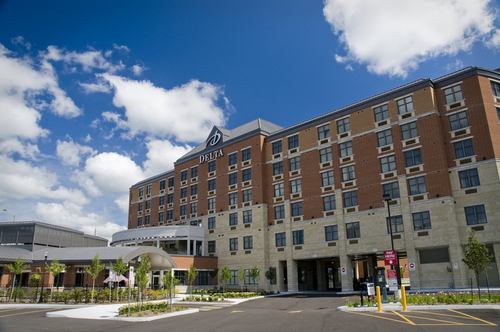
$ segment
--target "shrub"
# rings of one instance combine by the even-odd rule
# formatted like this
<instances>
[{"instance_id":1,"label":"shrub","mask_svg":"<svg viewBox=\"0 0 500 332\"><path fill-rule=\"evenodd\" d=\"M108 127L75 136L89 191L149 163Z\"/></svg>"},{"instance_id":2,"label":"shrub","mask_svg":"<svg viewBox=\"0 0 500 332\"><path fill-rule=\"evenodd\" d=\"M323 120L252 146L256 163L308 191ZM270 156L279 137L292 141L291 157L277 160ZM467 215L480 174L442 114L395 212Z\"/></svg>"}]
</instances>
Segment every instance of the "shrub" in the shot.
<instances>
[{"instance_id":1,"label":"shrub","mask_svg":"<svg viewBox=\"0 0 500 332\"><path fill-rule=\"evenodd\" d=\"M82 290L78 289L74 289L73 292L72 296L76 304L77 304L81 303L84 295Z\"/></svg>"},{"instance_id":2,"label":"shrub","mask_svg":"<svg viewBox=\"0 0 500 332\"><path fill-rule=\"evenodd\" d=\"M68 303L71 299L72 298L72 294L69 290L65 290L61 293L61 297L65 304L69 304Z\"/></svg>"}]
</instances>

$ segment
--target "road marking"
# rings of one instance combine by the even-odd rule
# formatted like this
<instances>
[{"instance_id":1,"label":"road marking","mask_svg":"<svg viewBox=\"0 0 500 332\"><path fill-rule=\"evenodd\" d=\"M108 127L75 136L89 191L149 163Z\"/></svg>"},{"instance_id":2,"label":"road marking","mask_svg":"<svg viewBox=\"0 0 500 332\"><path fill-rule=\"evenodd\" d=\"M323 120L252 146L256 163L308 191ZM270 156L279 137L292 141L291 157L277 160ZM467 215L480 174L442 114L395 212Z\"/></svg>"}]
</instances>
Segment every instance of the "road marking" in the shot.
<instances>
[{"instance_id":1,"label":"road marking","mask_svg":"<svg viewBox=\"0 0 500 332\"><path fill-rule=\"evenodd\" d=\"M290 297L292 298L305 298L308 296L306 295L299 295L295 296Z\"/></svg>"},{"instance_id":2,"label":"road marking","mask_svg":"<svg viewBox=\"0 0 500 332\"><path fill-rule=\"evenodd\" d=\"M16 308L12 309L4 309L0 310L0 312L14 311L18 310L22 310L22 308Z\"/></svg>"},{"instance_id":3,"label":"road marking","mask_svg":"<svg viewBox=\"0 0 500 332\"><path fill-rule=\"evenodd\" d=\"M416 325L416 324L408 319L402 315L394 311L393 312L393 313L399 316L408 322L412 325Z\"/></svg>"},{"instance_id":4,"label":"road marking","mask_svg":"<svg viewBox=\"0 0 500 332\"><path fill-rule=\"evenodd\" d=\"M287 313L299 313L303 310L298 310L300 311L291 311Z\"/></svg>"},{"instance_id":5,"label":"road marking","mask_svg":"<svg viewBox=\"0 0 500 332\"><path fill-rule=\"evenodd\" d=\"M463 313L450 309L447 310L449 310L465 316L470 317L475 320L478 320L486 323L490 325L496 326L498 324L496 324L489 322L486 321L470 315Z\"/></svg>"},{"instance_id":6,"label":"road marking","mask_svg":"<svg viewBox=\"0 0 500 332\"><path fill-rule=\"evenodd\" d=\"M47 310L47 309L33 311L17 313L6 315L0 316L0 318L8 317L17 315L21 315L26 314L40 312L45 311L49 311L60 310L63 308L54 308L56 309L51 309Z\"/></svg>"},{"instance_id":7,"label":"road marking","mask_svg":"<svg viewBox=\"0 0 500 332\"><path fill-rule=\"evenodd\" d=\"M372 317L383 319L384 319L397 322L406 324L410 325L412 325L408 323L403 321L389 318L384 317L376 316L372 314L368 314L355 312L351 312L347 311L349 313L357 314Z\"/></svg>"},{"instance_id":8,"label":"road marking","mask_svg":"<svg viewBox=\"0 0 500 332\"><path fill-rule=\"evenodd\" d=\"M230 313L236 313L245 312L240 310L239 310L235 310Z\"/></svg>"}]
</instances>

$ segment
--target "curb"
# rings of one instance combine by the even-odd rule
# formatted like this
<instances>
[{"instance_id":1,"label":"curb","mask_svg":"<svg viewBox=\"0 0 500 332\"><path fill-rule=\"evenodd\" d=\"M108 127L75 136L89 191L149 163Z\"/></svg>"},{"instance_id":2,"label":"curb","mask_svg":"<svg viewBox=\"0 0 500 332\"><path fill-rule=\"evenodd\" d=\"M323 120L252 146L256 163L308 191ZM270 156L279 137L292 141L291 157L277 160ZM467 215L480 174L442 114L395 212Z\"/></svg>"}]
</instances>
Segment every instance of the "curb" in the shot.
<instances>
[{"instance_id":1,"label":"curb","mask_svg":"<svg viewBox=\"0 0 500 332\"><path fill-rule=\"evenodd\" d=\"M476 310L480 309L487 310L500 310L500 305L424 305L420 306L407 306L407 311L432 310L446 310L450 309L457 310L469 310L471 309ZM375 307L366 306L360 307L352 307L342 306L337 308L337 311L352 312L377 312L379 308ZM401 304L396 304L392 305L382 305L382 311L403 311L403 308Z\"/></svg>"}]
</instances>

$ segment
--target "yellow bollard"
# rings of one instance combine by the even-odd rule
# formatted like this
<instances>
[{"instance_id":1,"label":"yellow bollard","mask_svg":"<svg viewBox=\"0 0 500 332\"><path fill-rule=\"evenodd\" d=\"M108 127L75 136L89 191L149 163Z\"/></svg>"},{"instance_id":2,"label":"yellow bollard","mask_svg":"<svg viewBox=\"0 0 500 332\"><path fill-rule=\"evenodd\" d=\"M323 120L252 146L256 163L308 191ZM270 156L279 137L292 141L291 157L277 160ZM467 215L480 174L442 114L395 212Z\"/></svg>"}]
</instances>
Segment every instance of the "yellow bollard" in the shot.
<instances>
[{"instance_id":1,"label":"yellow bollard","mask_svg":"<svg viewBox=\"0 0 500 332\"><path fill-rule=\"evenodd\" d=\"M377 302L378 312L382 312L381 303L380 286L377 286L376 288Z\"/></svg>"},{"instance_id":2,"label":"yellow bollard","mask_svg":"<svg viewBox=\"0 0 500 332\"><path fill-rule=\"evenodd\" d=\"M406 297L405 290L405 286L401 286L402 299L403 311L407 312Z\"/></svg>"}]
</instances>

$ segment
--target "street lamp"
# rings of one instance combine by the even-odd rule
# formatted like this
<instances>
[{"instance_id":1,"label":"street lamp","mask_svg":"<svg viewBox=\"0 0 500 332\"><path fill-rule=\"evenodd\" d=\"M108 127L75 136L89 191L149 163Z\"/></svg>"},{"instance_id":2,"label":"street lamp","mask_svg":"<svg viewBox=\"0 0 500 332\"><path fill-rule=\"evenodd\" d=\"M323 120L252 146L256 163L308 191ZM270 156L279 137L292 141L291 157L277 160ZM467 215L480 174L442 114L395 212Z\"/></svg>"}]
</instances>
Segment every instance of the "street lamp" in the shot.
<instances>
[{"instance_id":1,"label":"street lamp","mask_svg":"<svg viewBox=\"0 0 500 332\"><path fill-rule=\"evenodd\" d=\"M383 193L383 198L386 202L388 210L389 226L389 227L391 242L392 251L396 253L396 265L391 265L391 270L394 270L394 267L396 267L397 281L398 290L399 288L399 282L400 278L399 267L399 259L397 253L394 248L393 233L393 222L391 217L390 208L390 204L389 204L392 199L392 197L390 193ZM394 302L396 302L396 292L394 292Z\"/></svg>"},{"instance_id":2,"label":"street lamp","mask_svg":"<svg viewBox=\"0 0 500 332\"><path fill-rule=\"evenodd\" d=\"M39 303L42 303L43 299L44 280L45 272L47 271L45 271L48 255L49 254L48 251L45 251L44 256L44 262L45 260L44 268L42 276L42 283L41 292L39 300Z\"/></svg>"},{"instance_id":3,"label":"street lamp","mask_svg":"<svg viewBox=\"0 0 500 332\"><path fill-rule=\"evenodd\" d=\"M3 209L4 212L9 212L13 217L13 222L15 222L15 215L13 213L6 209Z\"/></svg>"}]
</instances>

